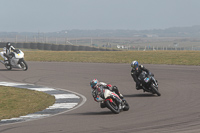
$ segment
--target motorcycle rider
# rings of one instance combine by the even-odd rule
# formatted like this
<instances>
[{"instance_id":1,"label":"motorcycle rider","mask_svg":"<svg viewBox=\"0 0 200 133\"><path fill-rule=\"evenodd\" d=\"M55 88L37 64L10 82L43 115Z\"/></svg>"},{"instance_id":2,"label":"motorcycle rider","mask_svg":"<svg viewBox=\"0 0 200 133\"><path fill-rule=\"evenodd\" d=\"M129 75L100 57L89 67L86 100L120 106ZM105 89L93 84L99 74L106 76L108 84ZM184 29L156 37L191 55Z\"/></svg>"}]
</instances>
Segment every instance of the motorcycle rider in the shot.
<instances>
[{"instance_id":1,"label":"motorcycle rider","mask_svg":"<svg viewBox=\"0 0 200 133\"><path fill-rule=\"evenodd\" d=\"M8 65L10 65L10 60L14 55L10 52L15 51L15 49L11 44L10 42L7 42L6 47L6 53L4 53L5 58L6 57L8 61Z\"/></svg>"},{"instance_id":2,"label":"motorcycle rider","mask_svg":"<svg viewBox=\"0 0 200 133\"><path fill-rule=\"evenodd\" d=\"M123 98L123 95L121 94L116 86L112 86L111 84L107 84L103 82L99 82L97 79L93 79L93 81L92 79L90 83L92 94L92 95L95 101L98 102L100 101L100 98L104 98L104 94L102 89L101 91L101 87L99 86L101 86L105 89L109 89L111 91L116 93L121 99L117 99L117 100L119 103L119 104L124 102L122 102ZM100 106L101 108L105 108L106 107L104 103L101 103Z\"/></svg>"},{"instance_id":3,"label":"motorcycle rider","mask_svg":"<svg viewBox=\"0 0 200 133\"><path fill-rule=\"evenodd\" d=\"M137 62L136 60L131 63L132 70L131 71L131 75L134 80L136 83L136 88L137 90L142 89L142 85L138 79L138 76L144 71L148 73L149 74L150 73L148 69L146 69L143 65L139 65L138 60Z\"/></svg>"}]
</instances>

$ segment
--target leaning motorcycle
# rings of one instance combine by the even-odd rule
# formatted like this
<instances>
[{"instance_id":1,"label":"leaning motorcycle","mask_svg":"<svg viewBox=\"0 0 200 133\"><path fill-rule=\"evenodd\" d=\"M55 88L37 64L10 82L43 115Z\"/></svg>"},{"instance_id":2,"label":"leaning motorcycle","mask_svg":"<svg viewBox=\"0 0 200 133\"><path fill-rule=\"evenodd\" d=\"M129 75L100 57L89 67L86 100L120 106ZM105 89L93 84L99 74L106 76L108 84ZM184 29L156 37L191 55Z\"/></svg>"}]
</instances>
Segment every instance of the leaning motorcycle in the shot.
<instances>
[{"instance_id":1,"label":"leaning motorcycle","mask_svg":"<svg viewBox=\"0 0 200 133\"><path fill-rule=\"evenodd\" d=\"M24 54L20 49L16 49L12 52L11 52L9 56L11 57L10 60L10 65L8 61L8 59L3 55L6 53L6 49L4 48L2 52L0 52L1 56L5 59L4 60L0 60L1 63L4 64L7 69L10 70L13 68L17 68L21 69L25 71L28 69L28 66L24 59Z\"/></svg>"},{"instance_id":2,"label":"leaning motorcycle","mask_svg":"<svg viewBox=\"0 0 200 133\"><path fill-rule=\"evenodd\" d=\"M158 84L156 79L155 79L153 74L151 73L147 74L147 72L143 71L138 77L139 81L142 83L142 87L144 91L149 92L153 94L158 94L156 95L161 96L161 94L158 90Z\"/></svg>"},{"instance_id":3,"label":"leaning motorcycle","mask_svg":"<svg viewBox=\"0 0 200 133\"><path fill-rule=\"evenodd\" d=\"M121 99L117 94L113 92L108 89L106 89L102 86L101 85L98 89L93 91L92 93L97 96L98 102L102 102L99 104L101 104L101 108L105 108L106 107L112 111L113 113L118 114L123 110L124 111L128 111L129 109L129 105L125 99Z\"/></svg>"}]
</instances>

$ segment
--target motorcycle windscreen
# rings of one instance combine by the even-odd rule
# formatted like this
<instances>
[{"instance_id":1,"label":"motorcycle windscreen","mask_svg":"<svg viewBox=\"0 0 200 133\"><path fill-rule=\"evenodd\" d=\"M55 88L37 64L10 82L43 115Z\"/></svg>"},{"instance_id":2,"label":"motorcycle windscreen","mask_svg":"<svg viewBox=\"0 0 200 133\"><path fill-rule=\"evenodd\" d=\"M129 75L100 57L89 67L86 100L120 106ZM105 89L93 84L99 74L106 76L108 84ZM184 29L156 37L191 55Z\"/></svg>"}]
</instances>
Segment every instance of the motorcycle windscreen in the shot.
<instances>
[{"instance_id":1,"label":"motorcycle windscreen","mask_svg":"<svg viewBox=\"0 0 200 133\"><path fill-rule=\"evenodd\" d=\"M19 58L17 59L22 58L24 57L24 53L20 52L21 53L16 54L18 53L15 53L15 58Z\"/></svg>"}]
</instances>

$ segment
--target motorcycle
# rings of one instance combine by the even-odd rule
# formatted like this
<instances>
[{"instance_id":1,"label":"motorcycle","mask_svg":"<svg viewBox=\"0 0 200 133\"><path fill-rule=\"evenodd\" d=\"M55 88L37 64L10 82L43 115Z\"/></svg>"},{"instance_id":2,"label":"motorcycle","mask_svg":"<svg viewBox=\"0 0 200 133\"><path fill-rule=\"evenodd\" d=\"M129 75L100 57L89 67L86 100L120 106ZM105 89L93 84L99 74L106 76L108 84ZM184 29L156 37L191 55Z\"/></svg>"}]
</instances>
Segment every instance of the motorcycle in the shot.
<instances>
[{"instance_id":1,"label":"motorcycle","mask_svg":"<svg viewBox=\"0 0 200 133\"><path fill-rule=\"evenodd\" d=\"M105 108L106 107L112 111L113 113L118 114L123 110L124 111L128 111L129 109L129 105L125 99L121 99L116 93L111 91L112 90L106 89L102 86L100 86L98 90L95 90L91 93L97 97L98 101L99 103L100 101L101 108Z\"/></svg>"},{"instance_id":2,"label":"motorcycle","mask_svg":"<svg viewBox=\"0 0 200 133\"><path fill-rule=\"evenodd\" d=\"M142 87L144 91L149 92L153 94L158 94L156 95L161 96L161 94L158 90L158 84L156 79L155 79L153 74L152 73L148 74L146 73L148 72L143 71L138 77L138 78L142 84Z\"/></svg>"},{"instance_id":3,"label":"motorcycle","mask_svg":"<svg viewBox=\"0 0 200 133\"><path fill-rule=\"evenodd\" d=\"M4 60L0 60L1 63L4 64L7 69L10 70L13 68L19 68L25 71L28 69L28 66L24 59L24 54L20 49L16 49L12 52L11 52L9 56L10 58L10 65L7 58L8 57L3 56L6 54L6 49L5 47L1 53L0 51L0 55L4 58Z\"/></svg>"}]
</instances>

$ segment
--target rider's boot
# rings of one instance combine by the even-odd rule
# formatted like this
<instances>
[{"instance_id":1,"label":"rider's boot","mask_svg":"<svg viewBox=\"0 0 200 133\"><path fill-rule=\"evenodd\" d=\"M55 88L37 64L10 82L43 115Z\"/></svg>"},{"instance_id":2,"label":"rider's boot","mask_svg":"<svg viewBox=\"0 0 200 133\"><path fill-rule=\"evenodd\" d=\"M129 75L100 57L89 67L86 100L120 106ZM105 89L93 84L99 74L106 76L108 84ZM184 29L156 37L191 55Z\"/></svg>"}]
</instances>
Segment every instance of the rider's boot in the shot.
<instances>
[{"instance_id":1,"label":"rider's boot","mask_svg":"<svg viewBox=\"0 0 200 133\"><path fill-rule=\"evenodd\" d=\"M136 85L136 90L140 90L141 89L139 85Z\"/></svg>"},{"instance_id":2,"label":"rider's boot","mask_svg":"<svg viewBox=\"0 0 200 133\"><path fill-rule=\"evenodd\" d=\"M101 108L105 108L106 106L104 102L102 103L101 101L100 106Z\"/></svg>"},{"instance_id":3,"label":"rider's boot","mask_svg":"<svg viewBox=\"0 0 200 133\"><path fill-rule=\"evenodd\" d=\"M8 64L6 65L11 66L10 59L8 59Z\"/></svg>"},{"instance_id":4,"label":"rider's boot","mask_svg":"<svg viewBox=\"0 0 200 133\"><path fill-rule=\"evenodd\" d=\"M5 63L7 60L8 63L6 64L10 66L11 65L10 61L10 57L6 54L4 52L4 56L8 59L4 60Z\"/></svg>"},{"instance_id":5,"label":"rider's boot","mask_svg":"<svg viewBox=\"0 0 200 133\"><path fill-rule=\"evenodd\" d=\"M137 84L136 85L136 90L144 89L142 87L142 85L138 84Z\"/></svg>"},{"instance_id":6,"label":"rider's boot","mask_svg":"<svg viewBox=\"0 0 200 133\"><path fill-rule=\"evenodd\" d=\"M126 101L122 100L121 104L121 108L124 108L125 107L125 103L124 102Z\"/></svg>"},{"instance_id":7,"label":"rider's boot","mask_svg":"<svg viewBox=\"0 0 200 133\"><path fill-rule=\"evenodd\" d=\"M114 91L122 100L124 98L122 94L121 94L116 86L113 86L112 91Z\"/></svg>"},{"instance_id":8,"label":"rider's boot","mask_svg":"<svg viewBox=\"0 0 200 133\"><path fill-rule=\"evenodd\" d=\"M124 97L120 92L119 96L122 100Z\"/></svg>"}]
</instances>

